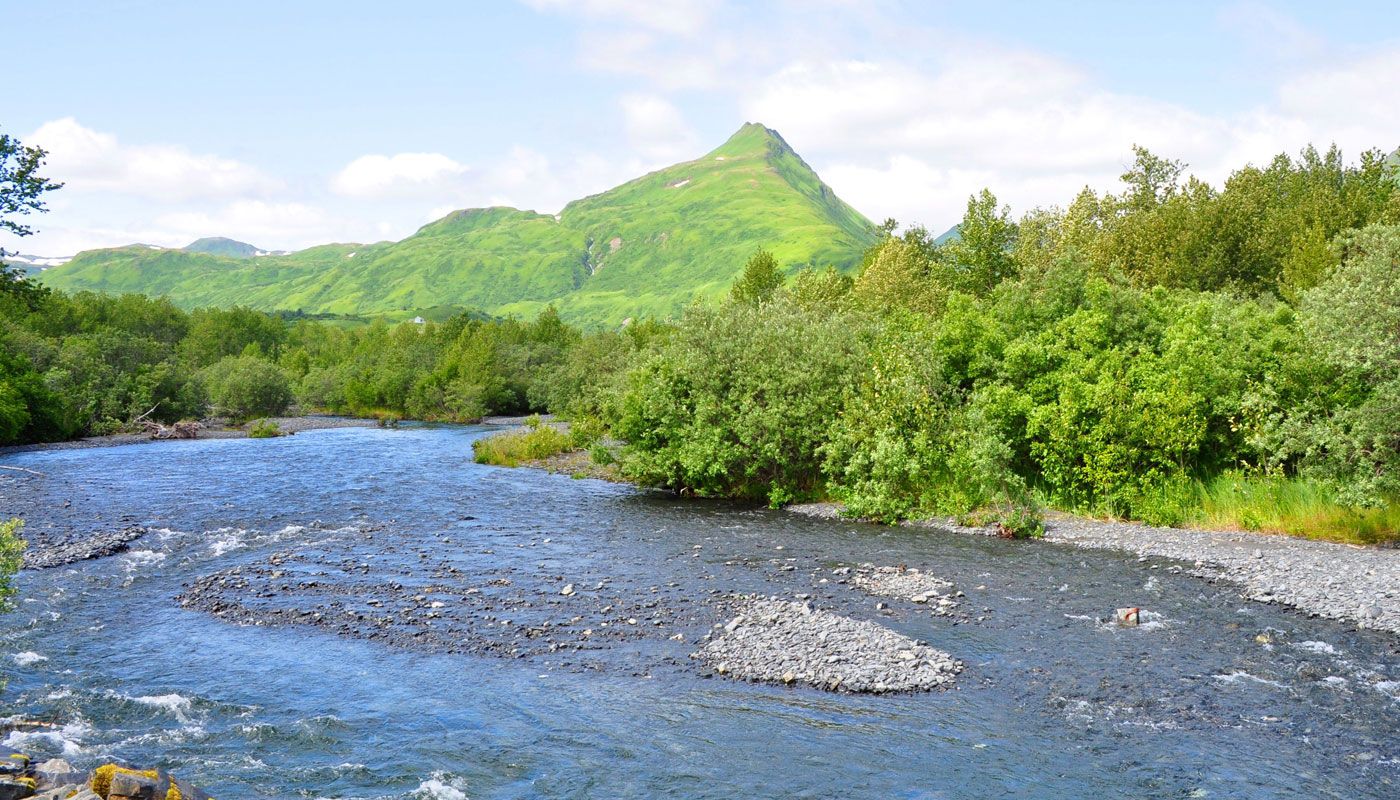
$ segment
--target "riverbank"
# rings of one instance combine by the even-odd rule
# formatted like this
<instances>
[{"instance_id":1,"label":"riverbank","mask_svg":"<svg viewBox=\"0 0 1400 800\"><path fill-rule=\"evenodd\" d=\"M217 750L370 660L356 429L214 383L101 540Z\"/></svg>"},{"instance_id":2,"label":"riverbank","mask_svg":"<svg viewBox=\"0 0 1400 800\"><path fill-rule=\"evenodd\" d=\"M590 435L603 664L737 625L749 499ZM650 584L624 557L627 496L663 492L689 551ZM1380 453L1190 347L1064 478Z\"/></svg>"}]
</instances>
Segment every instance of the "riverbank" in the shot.
<instances>
[{"instance_id":1,"label":"riverbank","mask_svg":"<svg viewBox=\"0 0 1400 800\"><path fill-rule=\"evenodd\" d=\"M155 441L177 441L177 439L157 439L146 433L121 433L101 436L85 437L66 441L0 446L0 457L16 453L40 451L84 449L127 445ZM311 430L353 427L371 427L378 424L377 420L334 416L302 415L298 416L269 417L265 419L276 424L281 434L288 435ZM251 422L244 425L231 425L225 420L207 420L202 423L196 439L225 439L248 438Z\"/></svg>"},{"instance_id":2,"label":"riverbank","mask_svg":"<svg viewBox=\"0 0 1400 800\"><path fill-rule=\"evenodd\" d=\"M1346 621L1360 627L1400 634L1400 549L1340 544L1274 534L1154 527L1137 523L1090 519L1053 512L1047 515L1043 542L1136 554L1148 570L1178 570L1210 580L1226 580L1239 586L1245 598L1292 607L1309 615ZM926 527L969 534L996 535L994 528L961 526L949 518L904 522L910 527ZM840 519L841 507L832 502L788 506L788 512L823 519ZM1162 565L1152 559L1161 559L1180 563Z\"/></svg>"},{"instance_id":3,"label":"riverbank","mask_svg":"<svg viewBox=\"0 0 1400 800\"><path fill-rule=\"evenodd\" d=\"M1239 586L1243 595L1252 600L1289 606L1309 615L1345 621L1360 627L1400 634L1400 549L1335 543L1279 534L1150 526L1138 523L1085 518L1057 512L1048 513L1042 542L1133 553L1145 563L1153 559L1166 559L1180 564L1148 564L1149 569L1183 570L1209 580L1225 580ZM519 465L552 472L627 483L615 464L599 464L585 451L566 451L539 458L522 460ZM933 528L968 534L996 535L993 527L963 526L948 518L908 521L907 526ZM844 519L839 503L808 503L785 507L791 513L828 520Z\"/></svg>"}]
</instances>

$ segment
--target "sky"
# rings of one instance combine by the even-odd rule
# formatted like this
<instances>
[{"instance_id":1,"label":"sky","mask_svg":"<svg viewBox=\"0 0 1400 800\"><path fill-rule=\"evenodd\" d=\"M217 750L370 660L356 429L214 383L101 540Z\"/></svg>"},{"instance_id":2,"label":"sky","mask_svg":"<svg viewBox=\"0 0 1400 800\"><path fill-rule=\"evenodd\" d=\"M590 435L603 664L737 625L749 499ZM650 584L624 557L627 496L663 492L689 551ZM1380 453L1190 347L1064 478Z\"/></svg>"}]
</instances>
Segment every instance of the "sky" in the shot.
<instances>
[{"instance_id":1,"label":"sky","mask_svg":"<svg viewBox=\"0 0 1400 800\"><path fill-rule=\"evenodd\" d=\"M8 63L0 131L49 151L45 174L64 183L26 239L0 234L0 249L49 257L134 242L177 247L203 236L228 236L268 249L399 239L453 209L505 204L549 213L658 167L702 156L749 120L775 128L840 196L876 222L889 218L942 231L959 220L969 195L987 187L1017 215L1036 206L1066 205L1080 189L1114 190L1136 144L1188 163L1192 173L1217 185L1239 166L1335 142L1352 161L1365 149L1400 147L1400 9L1389 2L959 2L652 0L522 0L518 2L155 2L151 0L0 0Z\"/></svg>"}]
</instances>

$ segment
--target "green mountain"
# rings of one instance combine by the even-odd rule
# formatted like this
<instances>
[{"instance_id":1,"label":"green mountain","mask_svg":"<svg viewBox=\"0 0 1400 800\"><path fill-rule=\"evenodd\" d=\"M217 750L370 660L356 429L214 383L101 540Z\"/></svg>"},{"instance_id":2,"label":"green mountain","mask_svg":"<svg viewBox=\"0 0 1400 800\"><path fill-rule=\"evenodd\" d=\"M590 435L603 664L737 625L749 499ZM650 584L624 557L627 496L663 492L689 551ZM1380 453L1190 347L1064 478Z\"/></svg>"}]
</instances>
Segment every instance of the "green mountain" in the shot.
<instances>
[{"instance_id":1,"label":"green mountain","mask_svg":"<svg viewBox=\"0 0 1400 800\"><path fill-rule=\"evenodd\" d=\"M201 253L239 258L250 258L261 255L266 255L266 253L253 245L224 237L207 237L199 239L183 248L187 252Z\"/></svg>"},{"instance_id":2,"label":"green mountain","mask_svg":"<svg viewBox=\"0 0 1400 800\"><path fill-rule=\"evenodd\" d=\"M871 222L838 198L774 130L749 122L720 147L698 159L659 170L608 191L569 203L557 217L502 207L458 211L429 224L401 242L371 244L331 244L283 255L238 258L224 245L163 251L140 245L80 253L66 264L44 272L43 282L56 288L166 295L183 307L247 305L262 309L400 317L445 305L529 317L553 303L567 319L586 324L615 324L628 317L675 315L693 300L721 297L756 248L765 246L789 272L807 265L851 269L876 237Z\"/></svg>"}]
</instances>

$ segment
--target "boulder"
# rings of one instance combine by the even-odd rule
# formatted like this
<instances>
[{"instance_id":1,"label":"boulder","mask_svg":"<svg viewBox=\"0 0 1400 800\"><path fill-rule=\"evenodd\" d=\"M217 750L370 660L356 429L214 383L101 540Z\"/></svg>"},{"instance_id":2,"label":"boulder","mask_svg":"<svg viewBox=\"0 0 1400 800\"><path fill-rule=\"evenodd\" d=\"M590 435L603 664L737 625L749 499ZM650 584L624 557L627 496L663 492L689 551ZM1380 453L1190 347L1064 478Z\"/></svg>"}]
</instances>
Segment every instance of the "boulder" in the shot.
<instances>
[{"instance_id":1,"label":"boulder","mask_svg":"<svg viewBox=\"0 0 1400 800\"><path fill-rule=\"evenodd\" d=\"M86 773L79 771L63 758L53 758L38 764L35 768L35 777L39 788L48 789L53 787L86 783Z\"/></svg>"},{"instance_id":2,"label":"boulder","mask_svg":"<svg viewBox=\"0 0 1400 800\"><path fill-rule=\"evenodd\" d=\"M7 778L0 780L0 800L22 800L35 794L34 780L26 778Z\"/></svg>"},{"instance_id":3,"label":"boulder","mask_svg":"<svg viewBox=\"0 0 1400 800\"><path fill-rule=\"evenodd\" d=\"M107 800L157 800L157 791L158 780L145 774L129 771L118 771L113 774L110 780Z\"/></svg>"}]
</instances>

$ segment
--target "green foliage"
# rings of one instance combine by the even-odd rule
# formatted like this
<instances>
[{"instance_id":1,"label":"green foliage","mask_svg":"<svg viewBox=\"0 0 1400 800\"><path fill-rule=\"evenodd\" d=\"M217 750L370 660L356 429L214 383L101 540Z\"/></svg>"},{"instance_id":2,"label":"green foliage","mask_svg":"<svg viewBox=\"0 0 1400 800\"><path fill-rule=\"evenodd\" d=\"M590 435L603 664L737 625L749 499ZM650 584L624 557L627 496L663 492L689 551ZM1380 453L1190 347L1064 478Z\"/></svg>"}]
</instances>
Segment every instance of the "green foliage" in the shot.
<instances>
[{"instance_id":1,"label":"green foliage","mask_svg":"<svg viewBox=\"0 0 1400 800\"><path fill-rule=\"evenodd\" d=\"M248 431L249 438L259 439L260 438L276 438L283 435L277 422L269 419L259 419L250 424Z\"/></svg>"},{"instance_id":2,"label":"green foliage","mask_svg":"<svg viewBox=\"0 0 1400 800\"><path fill-rule=\"evenodd\" d=\"M615 430L626 443L623 471L644 483L702 495L760 498L776 504L821 493L824 484L819 450L825 431L840 411L841 400L865 349L851 317L802 308L780 298L762 307L734 303L718 309L696 307L687 312L669 338L632 372Z\"/></svg>"},{"instance_id":3,"label":"green foliage","mask_svg":"<svg viewBox=\"0 0 1400 800\"><path fill-rule=\"evenodd\" d=\"M1346 485L1341 495L1354 504L1379 506L1389 497L1400 496L1400 276L1400 226L1372 225L1340 239L1337 246L1345 258L1322 284L1303 295L1302 312L1303 325L1321 358L1339 372L1345 389L1339 407L1322 410L1298 429L1294 444L1322 468L1317 471Z\"/></svg>"},{"instance_id":4,"label":"green foliage","mask_svg":"<svg viewBox=\"0 0 1400 800\"><path fill-rule=\"evenodd\" d=\"M0 230L21 237L32 234L32 228L20 221L17 217L47 210L44 201L44 194L62 187L62 183L55 183L39 175L38 171L43 165L46 152L37 147L23 145L20 141L8 135L0 134Z\"/></svg>"},{"instance_id":5,"label":"green foliage","mask_svg":"<svg viewBox=\"0 0 1400 800\"><path fill-rule=\"evenodd\" d=\"M731 288L731 297L737 302L755 305L769 302L783 285L785 278L772 254L760 247L747 261L740 275Z\"/></svg>"},{"instance_id":6,"label":"green foliage","mask_svg":"<svg viewBox=\"0 0 1400 800\"><path fill-rule=\"evenodd\" d=\"M695 299L717 300L725 295L743 263L759 245L769 249L780 268L831 264L850 270L876 237L871 223L839 199L775 132L750 123L710 154L648 174L611 190L569 203L557 217L503 207L456 211L397 243L325 245L290 254L246 258L221 247L158 251L142 245L86 252L43 274L44 283L59 289L167 295L185 308L244 305L257 309L383 315L399 322L434 306L449 305L502 315L535 316L552 303L567 320L596 327L617 325L627 318L675 316Z\"/></svg>"},{"instance_id":7,"label":"green foliage","mask_svg":"<svg viewBox=\"0 0 1400 800\"><path fill-rule=\"evenodd\" d=\"M215 411L235 419L277 415L285 412L293 399L290 383L286 374L278 365L253 355L225 357L203 371L202 378Z\"/></svg>"},{"instance_id":8,"label":"green foliage","mask_svg":"<svg viewBox=\"0 0 1400 800\"><path fill-rule=\"evenodd\" d=\"M515 467L523 462L536 461L573 449L569 436L552 425L539 424L537 419L533 426L528 424L524 430L505 432L477 439L472 443L476 463Z\"/></svg>"},{"instance_id":9,"label":"green foliage","mask_svg":"<svg viewBox=\"0 0 1400 800\"><path fill-rule=\"evenodd\" d=\"M14 611L14 597L18 592L13 580L22 565L23 552L26 546L26 541L19 536L24 523L19 519L11 519L0 523L0 611Z\"/></svg>"}]
</instances>

